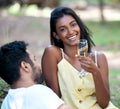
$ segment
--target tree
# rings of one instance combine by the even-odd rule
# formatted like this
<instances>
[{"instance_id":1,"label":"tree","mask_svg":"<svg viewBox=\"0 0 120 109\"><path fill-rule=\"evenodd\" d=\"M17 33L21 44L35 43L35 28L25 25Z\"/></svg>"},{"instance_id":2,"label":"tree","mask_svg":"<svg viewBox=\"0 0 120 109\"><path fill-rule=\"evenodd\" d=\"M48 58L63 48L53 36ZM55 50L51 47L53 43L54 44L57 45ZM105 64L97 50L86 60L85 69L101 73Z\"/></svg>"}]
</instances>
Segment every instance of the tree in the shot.
<instances>
[{"instance_id":1,"label":"tree","mask_svg":"<svg viewBox=\"0 0 120 109\"><path fill-rule=\"evenodd\" d=\"M105 23L104 10L104 4L103 0L98 0L99 2L100 15L101 19L101 24L104 24Z\"/></svg>"}]
</instances>

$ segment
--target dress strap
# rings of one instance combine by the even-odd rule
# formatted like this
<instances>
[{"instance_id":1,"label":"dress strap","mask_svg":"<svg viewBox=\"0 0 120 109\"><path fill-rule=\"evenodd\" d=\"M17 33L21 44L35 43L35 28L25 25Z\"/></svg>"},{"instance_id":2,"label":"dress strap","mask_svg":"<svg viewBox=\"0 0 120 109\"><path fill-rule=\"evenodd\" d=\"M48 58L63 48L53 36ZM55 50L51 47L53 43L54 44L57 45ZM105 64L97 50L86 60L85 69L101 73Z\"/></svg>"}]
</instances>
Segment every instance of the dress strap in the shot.
<instances>
[{"instance_id":1,"label":"dress strap","mask_svg":"<svg viewBox=\"0 0 120 109\"><path fill-rule=\"evenodd\" d=\"M97 51L95 51L95 63L97 67Z\"/></svg>"},{"instance_id":2,"label":"dress strap","mask_svg":"<svg viewBox=\"0 0 120 109\"><path fill-rule=\"evenodd\" d=\"M64 53L62 48L61 47L62 57L63 59L64 57Z\"/></svg>"}]
</instances>

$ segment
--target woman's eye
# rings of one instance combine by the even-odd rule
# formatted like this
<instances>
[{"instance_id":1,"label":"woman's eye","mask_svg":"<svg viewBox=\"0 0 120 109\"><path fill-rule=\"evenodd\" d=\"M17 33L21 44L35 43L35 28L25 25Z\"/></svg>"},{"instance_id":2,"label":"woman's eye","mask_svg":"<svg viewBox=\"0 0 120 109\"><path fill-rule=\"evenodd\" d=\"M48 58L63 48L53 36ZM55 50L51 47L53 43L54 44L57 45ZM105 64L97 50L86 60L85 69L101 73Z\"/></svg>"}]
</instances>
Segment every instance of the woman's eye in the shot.
<instances>
[{"instance_id":1,"label":"woman's eye","mask_svg":"<svg viewBox=\"0 0 120 109\"><path fill-rule=\"evenodd\" d=\"M65 28L61 28L60 31L63 32L65 31Z\"/></svg>"},{"instance_id":2,"label":"woman's eye","mask_svg":"<svg viewBox=\"0 0 120 109\"><path fill-rule=\"evenodd\" d=\"M73 27L77 25L77 23L73 23L72 25Z\"/></svg>"}]
</instances>

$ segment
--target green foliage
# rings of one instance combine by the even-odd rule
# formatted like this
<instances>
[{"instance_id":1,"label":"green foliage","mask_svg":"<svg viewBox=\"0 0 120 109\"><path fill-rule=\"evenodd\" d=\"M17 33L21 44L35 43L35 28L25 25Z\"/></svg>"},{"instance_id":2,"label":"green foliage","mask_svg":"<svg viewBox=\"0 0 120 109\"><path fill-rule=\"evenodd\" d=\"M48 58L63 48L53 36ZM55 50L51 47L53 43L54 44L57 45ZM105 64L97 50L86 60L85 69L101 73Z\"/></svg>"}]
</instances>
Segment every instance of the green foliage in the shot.
<instances>
[{"instance_id":1,"label":"green foliage","mask_svg":"<svg viewBox=\"0 0 120 109\"><path fill-rule=\"evenodd\" d=\"M72 4L72 3L76 3L80 0L61 0L60 3L60 5L65 5L69 3Z\"/></svg>"},{"instance_id":2,"label":"green foliage","mask_svg":"<svg viewBox=\"0 0 120 109\"><path fill-rule=\"evenodd\" d=\"M0 78L0 98L4 97L4 91L3 93L4 89L5 89L9 87L9 86L5 81Z\"/></svg>"},{"instance_id":3,"label":"green foliage","mask_svg":"<svg viewBox=\"0 0 120 109\"><path fill-rule=\"evenodd\" d=\"M18 13L20 10L20 4L17 3L8 7L8 11L9 13L14 15Z\"/></svg>"},{"instance_id":4,"label":"green foliage","mask_svg":"<svg viewBox=\"0 0 120 109\"><path fill-rule=\"evenodd\" d=\"M105 0L106 3L111 4L115 4L120 3L120 0Z\"/></svg>"},{"instance_id":5,"label":"green foliage","mask_svg":"<svg viewBox=\"0 0 120 109\"><path fill-rule=\"evenodd\" d=\"M3 98L5 97L6 93L6 89L10 88L9 87L9 86L5 81L0 78L0 106L1 108L1 103Z\"/></svg>"},{"instance_id":6,"label":"green foliage","mask_svg":"<svg viewBox=\"0 0 120 109\"><path fill-rule=\"evenodd\" d=\"M98 4L98 0L86 0L88 4Z\"/></svg>"},{"instance_id":7,"label":"green foliage","mask_svg":"<svg viewBox=\"0 0 120 109\"><path fill-rule=\"evenodd\" d=\"M120 0L102 0L104 4L110 5L115 4L117 4L119 2L120 4ZM89 4L94 4L98 5L100 0L84 0Z\"/></svg>"}]
</instances>

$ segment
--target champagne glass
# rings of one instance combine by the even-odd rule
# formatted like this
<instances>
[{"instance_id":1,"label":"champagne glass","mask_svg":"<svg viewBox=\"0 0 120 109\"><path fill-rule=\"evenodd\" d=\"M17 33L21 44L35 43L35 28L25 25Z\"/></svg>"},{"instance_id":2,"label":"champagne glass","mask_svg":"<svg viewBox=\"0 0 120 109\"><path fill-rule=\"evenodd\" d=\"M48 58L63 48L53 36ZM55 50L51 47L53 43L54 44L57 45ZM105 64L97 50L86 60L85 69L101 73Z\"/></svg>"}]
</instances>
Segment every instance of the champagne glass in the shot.
<instances>
[{"instance_id":1,"label":"champagne glass","mask_svg":"<svg viewBox=\"0 0 120 109\"><path fill-rule=\"evenodd\" d=\"M86 39L80 39L79 43L78 44L78 54L82 56L86 56L86 55L88 51L88 44Z\"/></svg>"},{"instance_id":2,"label":"champagne glass","mask_svg":"<svg viewBox=\"0 0 120 109\"><path fill-rule=\"evenodd\" d=\"M80 39L80 41L78 43L78 55L85 56L87 55L88 49L88 44L86 39ZM87 75L88 74L83 68L79 74L79 77L83 77Z\"/></svg>"}]
</instances>

